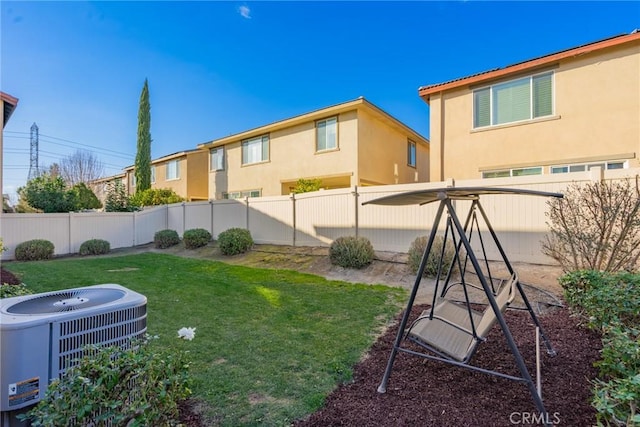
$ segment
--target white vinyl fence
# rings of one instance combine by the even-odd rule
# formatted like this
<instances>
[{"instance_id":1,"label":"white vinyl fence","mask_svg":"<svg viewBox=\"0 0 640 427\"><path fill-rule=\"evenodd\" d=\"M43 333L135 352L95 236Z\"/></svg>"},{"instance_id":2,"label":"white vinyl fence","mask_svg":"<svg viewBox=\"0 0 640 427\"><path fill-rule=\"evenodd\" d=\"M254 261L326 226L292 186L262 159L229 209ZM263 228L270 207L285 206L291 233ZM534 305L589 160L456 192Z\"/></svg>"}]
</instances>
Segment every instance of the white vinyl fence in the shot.
<instances>
[{"instance_id":1,"label":"white vinyl fence","mask_svg":"<svg viewBox=\"0 0 640 427\"><path fill-rule=\"evenodd\" d=\"M366 236L378 251L407 252L412 241L418 236L427 234L431 227L438 203L421 206L396 206L362 205L362 203L384 196L410 191L448 187L504 187L562 193L571 182L584 182L598 180L638 179L640 169L629 169L605 171L596 168L587 172L565 174L425 183L350 188L315 192L296 195L182 203L149 208L133 213L3 214L0 223L0 235L7 250L1 255L3 260L14 260L14 249L17 244L32 239L45 239L54 243L56 256L77 253L82 242L95 238L109 241L112 249L136 246L152 242L156 231L173 228L180 236L187 229L203 228L211 232L215 239L222 231L235 227L248 228L256 243L299 246L329 246L337 237L351 235ZM522 195L492 195L483 197L481 202L505 250L512 261L549 264L554 262L541 253L541 241L548 231L546 212L547 198ZM456 206L461 217L469 202L457 201ZM490 259L498 256L496 250L487 252Z\"/></svg>"}]
</instances>

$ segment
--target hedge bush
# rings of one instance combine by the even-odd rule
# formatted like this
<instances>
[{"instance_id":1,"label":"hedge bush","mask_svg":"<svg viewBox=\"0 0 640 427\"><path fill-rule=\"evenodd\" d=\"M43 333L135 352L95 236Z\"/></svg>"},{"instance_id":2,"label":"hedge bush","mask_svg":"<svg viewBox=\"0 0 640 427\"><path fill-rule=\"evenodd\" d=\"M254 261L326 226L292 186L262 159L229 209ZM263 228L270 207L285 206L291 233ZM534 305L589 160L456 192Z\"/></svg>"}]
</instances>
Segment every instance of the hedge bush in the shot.
<instances>
[{"instance_id":1,"label":"hedge bush","mask_svg":"<svg viewBox=\"0 0 640 427\"><path fill-rule=\"evenodd\" d=\"M428 242L428 236L420 236L415 239L410 246L408 253L408 265L414 274L418 271L422 258ZM430 277L435 277L437 274L439 261L444 243L444 238L441 236L436 236L433 243L432 248L427 261L423 276ZM443 257L442 269L445 275L454 259L455 253L455 247L451 241L447 241Z\"/></svg>"},{"instance_id":2,"label":"hedge bush","mask_svg":"<svg viewBox=\"0 0 640 427\"><path fill-rule=\"evenodd\" d=\"M234 255L247 252L252 247L254 243L249 230L241 228L232 228L222 232L218 236L218 246L223 255Z\"/></svg>"},{"instance_id":3,"label":"hedge bush","mask_svg":"<svg viewBox=\"0 0 640 427\"><path fill-rule=\"evenodd\" d=\"M161 230L155 233L154 238L154 244L156 248L164 249L178 244L180 243L180 239L178 233L174 230L168 229L164 229L166 230Z\"/></svg>"},{"instance_id":4,"label":"hedge bush","mask_svg":"<svg viewBox=\"0 0 640 427\"><path fill-rule=\"evenodd\" d=\"M17 245L15 249L15 258L20 261L43 260L52 258L54 251L54 244L48 240L38 239L26 241Z\"/></svg>"},{"instance_id":5,"label":"hedge bush","mask_svg":"<svg viewBox=\"0 0 640 427\"><path fill-rule=\"evenodd\" d=\"M604 272L583 270L570 273L560 278L560 283L564 290L565 298L575 312L584 317L588 327L598 331L602 334L602 344L601 359L594 364L599 370L599 377L594 382L592 405L597 409L596 418L598 425L640 425L640 414L637 409L640 397L640 317L638 310L640 303L640 274L622 273L615 274Z\"/></svg>"},{"instance_id":6,"label":"hedge bush","mask_svg":"<svg viewBox=\"0 0 640 427\"><path fill-rule=\"evenodd\" d=\"M210 232L204 229L200 228L190 229L185 231L183 235L183 239L186 249L193 249L205 246L210 242L212 237Z\"/></svg>"},{"instance_id":7,"label":"hedge bush","mask_svg":"<svg viewBox=\"0 0 640 427\"><path fill-rule=\"evenodd\" d=\"M179 425L178 403L190 395L189 363L186 351L172 349L162 350L148 342L133 343L129 348L89 346L85 349L87 355L78 360L77 364L66 371L62 379L54 379L47 389L45 397L25 416L18 417L30 420L32 426L70 426L74 425L119 426L162 426Z\"/></svg>"},{"instance_id":8,"label":"hedge bush","mask_svg":"<svg viewBox=\"0 0 640 427\"><path fill-rule=\"evenodd\" d=\"M79 249L79 254L83 256L88 255L99 255L106 254L110 252L110 244L108 241L100 239L92 239L86 241L82 243Z\"/></svg>"},{"instance_id":9,"label":"hedge bush","mask_svg":"<svg viewBox=\"0 0 640 427\"><path fill-rule=\"evenodd\" d=\"M362 268L370 264L373 260L375 254L371 242L365 237L346 236L340 237L333 241L329 249L330 260L332 264L341 266L347 268Z\"/></svg>"}]
</instances>

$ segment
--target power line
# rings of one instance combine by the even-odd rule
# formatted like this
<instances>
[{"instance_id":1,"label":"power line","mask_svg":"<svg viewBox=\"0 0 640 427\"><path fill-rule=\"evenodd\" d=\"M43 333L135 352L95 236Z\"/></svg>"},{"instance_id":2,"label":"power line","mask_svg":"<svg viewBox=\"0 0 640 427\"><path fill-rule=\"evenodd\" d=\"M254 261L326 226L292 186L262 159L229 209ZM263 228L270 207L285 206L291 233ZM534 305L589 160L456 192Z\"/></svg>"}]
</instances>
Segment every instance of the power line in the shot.
<instances>
[{"instance_id":1,"label":"power line","mask_svg":"<svg viewBox=\"0 0 640 427\"><path fill-rule=\"evenodd\" d=\"M134 158L135 156L131 154L124 154L118 151L82 143L66 139L40 133L39 135L43 140L45 142L71 148L77 148L76 145L78 146L87 147L100 152L101 151L107 153L116 157L120 157L129 160ZM26 132L12 131L5 131L5 133L9 133L19 135L27 135L30 134ZM25 139L29 138L25 136L17 136L7 135L7 137L14 138ZM75 145L69 145L54 141L48 140L51 139L59 141L67 142Z\"/></svg>"}]
</instances>

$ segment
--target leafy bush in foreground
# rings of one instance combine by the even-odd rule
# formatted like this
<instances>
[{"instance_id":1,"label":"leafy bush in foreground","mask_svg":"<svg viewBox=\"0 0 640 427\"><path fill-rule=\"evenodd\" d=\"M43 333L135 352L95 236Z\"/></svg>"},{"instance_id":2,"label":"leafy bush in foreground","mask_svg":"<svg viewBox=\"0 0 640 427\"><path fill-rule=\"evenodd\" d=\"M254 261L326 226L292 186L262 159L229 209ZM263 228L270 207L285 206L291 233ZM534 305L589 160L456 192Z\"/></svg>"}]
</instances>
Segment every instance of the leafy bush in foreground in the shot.
<instances>
[{"instance_id":1,"label":"leafy bush in foreground","mask_svg":"<svg viewBox=\"0 0 640 427\"><path fill-rule=\"evenodd\" d=\"M12 284L0 284L0 298L8 298L12 297L29 295L34 293L24 284L10 285Z\"/></svg>"},{"instance_id":2,"label":"leafy bush in foreground","mask_svg":"<svg viewBox=\"0 0 640 427\"><path fill-rule=\"evenodd\" d=\"M103 348L91 345L87 349L88 355L80 359L77 364L69 369L61 379L55 379L49 386L45 397L26 416L34 426L68 426L91 420L91 425L136 426L158 426L178 425L179 418L178 403L190 395L189 363L186 356L186 352L178 350L158 350L152 343L144 341L131 346L124 350L118 347Z\"/></svg>"},{"instance_id":3,"label":"leafy bush in foreground","mask_svg":"<svg viewBox=\"0 0 640 427\"><path fill-rule=\"evenodd\" d=\"M15 249L15 258L20 261L42 260L49 259L54 255L54 244L48 240L38 239L33 240L26 241L17 245Z\"/></svg>"},{"instance_id":4,"label":"leafy bush in foreground","mask_svg":"<svg viewBox=\"0 0 640 427\"><path fill-rule=\"evenodd\" d=\"M224 231L218 235L218 245L223 255L234 255L247 252L252 247L254 243L249 230L241 228L231 228Z\"/></svg>"},{"instance_id":5,"label":"leafy bush in foreground","mask_svg":"<svg viewBox=\"0 0 640 427\"><path fill-rule=\"evenodd\" d=\"M601 359L595 365L600 369L600 377L594 381L594 394L592 405L596 408L598 425L614 425L623 426L640 425L640 415L638 405L640 401L640 338L640 315L637 309L640 304L640 275L627 273L612 273L589 271L577 271L563 276L560 280L568 303L588 320L587 324L590 328L600 331L602 335L603 348L601 352Z\"/></svg>"},{"instance_id":6,"label":"leafy bush in foreground","mask_svg":"<svg viewBox=\"0 0 640 427\"><path fill-rule=\"evenodd\" d=\"M341 266L347 268L362 268L370 264L373 260L375 253L371 243L366 237L347 236L340 237L333 241L329 249L330 260L332 264Z\"/></svg>"}]
</instances>

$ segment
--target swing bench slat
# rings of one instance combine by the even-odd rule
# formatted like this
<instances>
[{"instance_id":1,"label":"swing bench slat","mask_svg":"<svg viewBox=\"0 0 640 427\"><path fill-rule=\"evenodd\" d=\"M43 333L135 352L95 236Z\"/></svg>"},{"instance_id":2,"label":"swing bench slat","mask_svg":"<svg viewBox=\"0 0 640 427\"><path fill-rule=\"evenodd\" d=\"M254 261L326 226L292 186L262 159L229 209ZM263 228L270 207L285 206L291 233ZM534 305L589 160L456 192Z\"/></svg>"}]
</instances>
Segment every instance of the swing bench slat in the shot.
<instances>
[{"instance_id":1,"label":"swing bench slat","mask_svg":"<svg viewBox=\"0 0 640 427\"><path fill-rule=\"evenodd\" d=\"M433 307L433 315L431 309L425 310L409 329L408 334L409 339L424 347L444 356L466 364L473 355L478 344L486 339L487 335L497 320L496 314L490 304L482 311L470 309L466 306L443 298ZM503 283L498 292L494 297L498 308L502 314L515 297L515 287L518 280L517 274L513 273L511 277Z\"/></svg>"}]
</instances>

